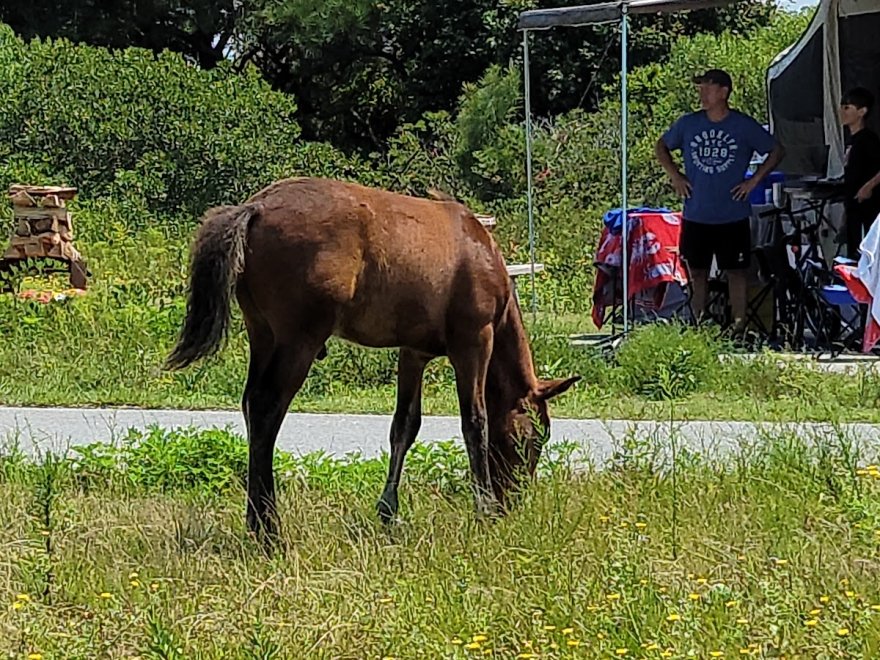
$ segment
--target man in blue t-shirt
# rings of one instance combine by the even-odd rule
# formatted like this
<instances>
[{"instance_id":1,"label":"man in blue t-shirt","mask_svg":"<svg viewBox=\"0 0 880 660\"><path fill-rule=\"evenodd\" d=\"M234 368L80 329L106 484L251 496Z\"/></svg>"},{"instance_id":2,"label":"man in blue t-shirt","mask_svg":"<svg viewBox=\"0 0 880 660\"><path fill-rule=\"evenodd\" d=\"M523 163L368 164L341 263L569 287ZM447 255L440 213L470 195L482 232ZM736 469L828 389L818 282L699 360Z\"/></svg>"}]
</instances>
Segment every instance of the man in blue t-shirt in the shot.
<instances>
[{"instance_id":1,"label":"man in blue t-shirt","mask_svg":"<svg viewBox=\"0 0 880 660\"><path fill-rule=\"evenodd\" d=\"M747 269L750 264L751 242L749 195L763 178L776 167L784 155L783 147L753 118L730 108L729 103L732 81L728 73L719 69L712 69L692 79L699 87L701 110L680 117L656 143L655 154L679 195L685 199L680 247L682 257L688 266L692 283L692 306L697 319L701 319L706 307L709 272L714 255L718 268L727 273L735 332L742 330L747 308ZM744 178L754 152L769 155L751 178ZM670 151L682 150L685 172L681 172L674 162Z\"/></svg>"}]
</instances>

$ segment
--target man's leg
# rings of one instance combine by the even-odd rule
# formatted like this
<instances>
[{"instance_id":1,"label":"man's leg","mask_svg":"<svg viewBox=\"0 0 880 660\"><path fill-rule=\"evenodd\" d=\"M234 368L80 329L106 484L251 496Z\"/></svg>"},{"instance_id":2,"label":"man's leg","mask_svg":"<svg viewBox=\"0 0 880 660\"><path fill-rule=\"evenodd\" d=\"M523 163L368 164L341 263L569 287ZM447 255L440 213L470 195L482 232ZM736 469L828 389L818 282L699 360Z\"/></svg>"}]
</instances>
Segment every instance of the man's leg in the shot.
<instances>
[{"instance_id":1,"label":"man's leg","mask_svg":"<svg viewBox=\"0 0 880 660\"><path fill-rule=\"evenodd\" d=\"M730 301L733 320L735 330L740 330L744 326L747 310L747 297L748 271L744 269L727 270Z\"/></svg>"},{"instance_id":2,"label":"man's leg","mask_svg":"<svg viewBox=\"0 0 880 660\"><path fill-rule=\"evenodd\" d=\"M735 332L743 330L746 318L747 308L749 266L751 262L751 223L749 217L736 222L719 226L719 233L717 237L719 245L717 256L719 268L727 273L733 327Z\"/></svg>"},{"instance_id":3,"label":"man's leg","mask_svg":"<svg viewBox=\"0 0 880 660\"><path fill-rule=\"evenodd\" d=\"M860 255L859 250L862 238L862 219L855 213L847 209L845 220L845 226L847 250L847 257L851 259L858 260Z\"/></svg>"},{"instance_id":4,"label":"man's leg","mask_svg":"<svg viewBox=\"0 0 880 660\"><path fill-rule=\"evenodd\" d=\"M703 322L707 303L708 291L709 270L692 268L690 272L692 292L691 305L694 316L697 323Z\"/></svg>"},{"instance_id":5,"label":"man's leg","mask_svg":"<svg viewBox=\"0 0 880 660\"><path fill-rule=\"evenodd\" d=\"M683 220L680 241L680 255L687 266L691 292L691 298L690 302L695 322L699 323L704 319L707 303L709 274L714 253L712 243L707 235L712 229L707 225Z\"/></svg>"}]
</instances>

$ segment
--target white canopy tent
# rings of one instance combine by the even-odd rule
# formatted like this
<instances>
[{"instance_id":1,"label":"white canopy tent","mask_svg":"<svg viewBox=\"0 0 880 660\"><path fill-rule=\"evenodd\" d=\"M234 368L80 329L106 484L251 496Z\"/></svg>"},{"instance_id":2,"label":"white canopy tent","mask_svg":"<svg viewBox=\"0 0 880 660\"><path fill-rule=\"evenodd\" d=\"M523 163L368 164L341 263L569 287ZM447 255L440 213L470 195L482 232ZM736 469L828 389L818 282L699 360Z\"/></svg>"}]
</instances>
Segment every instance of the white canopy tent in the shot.
<instances>
[{"instance_id":1,"label":"white canopy tent","mask_svg":"<svg viewBox=\"0 0 880 660\"><path fill-rule=\"evenodd\" d=\"M880 0L821 0L811 22L802 37L774 59L767 72L767 95L769 104L771 129L785 146L787 155L778 168L790 175L815 175L836 178L842 176L844 167L844 133L838 118L838 110L842 94L849 88L856 86L867 87L880 102ZM880 133L880 108L876 108L869 120Z\"/></svg>"},{"instance_id":2,"label":"white canopy tent","mask_svg":"<svg viewBox=\"0 0 880 660\"><path fill-rule=\"evenodd\" d=\"M621 42L621 197L621 209L628 209L627 182L627 121L628 117L627 92L628 16L635 14L654 14L696 10L732 4L742 0L619 0L613 2L547 9L528 10L519 15L518 29L523 30L525 104L528 195L528 213L532 295L532 311L536 310L536 300L534 276L535 252L531 142L532 138L529 57L529 33L534 30L545 30L556 27L574 27L616 22L620 24ZM623 267L623 331L628 332L628 268ZM623 222L623 263L627 265L627 223Z\"/></svg>"}]
</instances>

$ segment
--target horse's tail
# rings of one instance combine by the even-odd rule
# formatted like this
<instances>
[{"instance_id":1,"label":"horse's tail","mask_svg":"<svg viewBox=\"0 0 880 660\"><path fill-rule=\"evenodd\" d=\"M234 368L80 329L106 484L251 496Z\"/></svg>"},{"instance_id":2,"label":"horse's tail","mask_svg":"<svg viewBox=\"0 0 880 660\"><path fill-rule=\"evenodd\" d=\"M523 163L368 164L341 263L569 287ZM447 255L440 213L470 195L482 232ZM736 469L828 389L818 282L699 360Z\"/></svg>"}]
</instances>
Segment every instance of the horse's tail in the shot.
<instances>
[{"instance_id":1,"label":"horse's tail","mask_svg":"<svg viewBox=\"0 0 880 660\"><path fill-rule=\"evenodd\" d=\"M260 204L246 204L239 206L222 206L209 210L203 218L191 251L187 307L186 317L177 344L166 360L165 369L180 369L201 358L215 353L226 335L230 313L231 300L237 280L244 270L247 234L251 219L260 213Z\"/></svg>"}]
</instances>

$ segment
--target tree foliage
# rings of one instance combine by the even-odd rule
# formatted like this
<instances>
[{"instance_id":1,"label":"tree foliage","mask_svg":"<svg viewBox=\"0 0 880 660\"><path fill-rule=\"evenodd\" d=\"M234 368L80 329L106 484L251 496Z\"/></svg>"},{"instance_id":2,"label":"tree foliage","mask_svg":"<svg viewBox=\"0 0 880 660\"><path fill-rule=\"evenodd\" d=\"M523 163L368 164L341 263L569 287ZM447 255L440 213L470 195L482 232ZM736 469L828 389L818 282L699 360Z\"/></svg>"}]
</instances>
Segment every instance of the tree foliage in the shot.
<instances>
[{"instance_id":1,"label":"tree foliage","mask_svg":"<svg viewBox=\"0 0 880 660\"><path fill-rule=\"evenodd\" d=\"M308 172L342 177L351 176L350 160L327 145L303 143L295 116L297 106L291 97L271 90L253 66L237 74L227 62L207 72L184 62L179 55L167 52L157 58L148 51L132 48L115 52L71 43L62 39L20 41L7 26L0 25L0 94L4 104L0 119L0 186L10 182L70 184L80 188L84 197L108 196L133 202L132 215L166 211L200 215L211 203L238 202L275 178Z\"/></svg>"},{"instance_id":2,"label":"tree foliage","mask_svg":"<svg viewBox=\"0 0 880 660\"><path fill-rule=\"evenodd\" d=\"M490 65L521 66L521 35L515 28L520 10L559 5L556 0L315 0L121 0L113 4L94 0L69 0L62 5L46 0L5 0L0 17L23 36L59 36L108 47L140 46L158 53L168 48L207 68L229 57L240 66L253 62L273 88L295 96L304 137L332 142L344 150L382 150L401 123L418 121L426 111L453 111L464 84L477 82ZM598 104L603 86L612 80L619 67L618 37L613 26L555 29L532 39L533 105L538 115L554 115L579 107L592 111ZM740 33L767 22L774 11L772 0L746 0L735 8L634 18L631 58L634 67L659 61L682 36L731 30Z\"/></svg>"}]
</instances>

